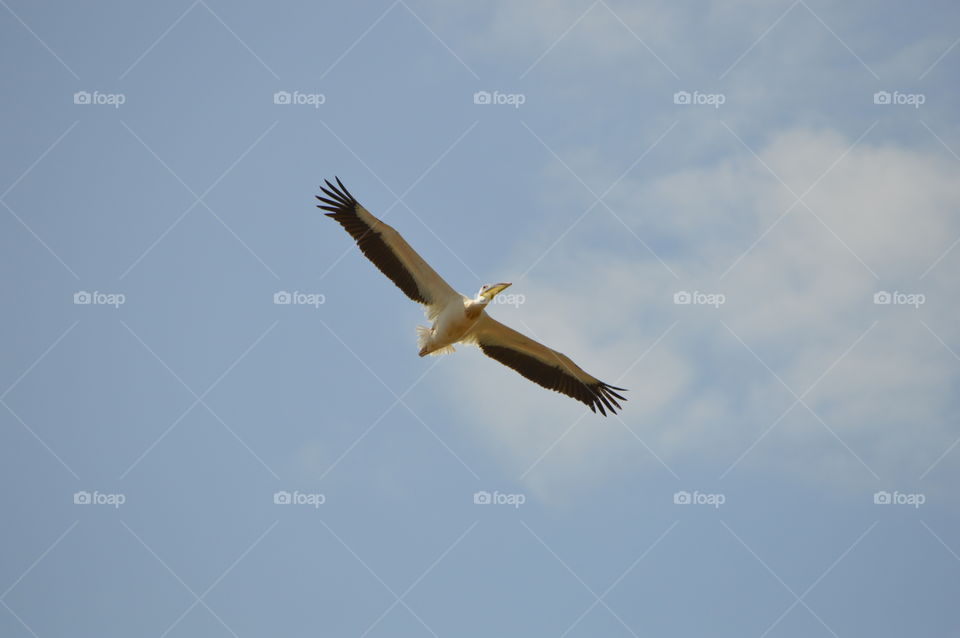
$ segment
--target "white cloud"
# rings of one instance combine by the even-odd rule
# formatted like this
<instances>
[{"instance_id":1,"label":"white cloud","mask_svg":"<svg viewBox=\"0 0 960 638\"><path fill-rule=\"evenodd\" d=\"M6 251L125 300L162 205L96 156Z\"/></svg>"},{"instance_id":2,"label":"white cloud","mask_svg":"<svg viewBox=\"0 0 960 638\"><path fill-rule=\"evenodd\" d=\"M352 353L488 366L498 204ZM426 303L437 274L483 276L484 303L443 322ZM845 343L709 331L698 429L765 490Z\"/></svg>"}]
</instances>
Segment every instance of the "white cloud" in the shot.
<instances>
[{"instance_id":1,"label":"white cloud","mask_svg":"<svg viewBox=\"0 0 960 638\"><path fill-rule=\"evenodd\" d=\"M519 310L495 308L498 318L567 353L590 372L612 383L676 319L679 325L618 384L632 389L622 419L670 466L704 462L725 470L793 401L793 397L720 322L721 318L798 395L815 382L876 321L876 326L825 376L804 400L880 479L916 480L960 434L954 419L960 364L923 326L921 319L950 344L960 336L956 327L945 320L960 311L947 273L950 257L921 282L919 275L960 233L960 187L951 158L864 141L849 151L854 140L834 132L803 129L779 133L756 152L797 194L806 190L836 158L846 155L806 198L828 229L801 206L796 207L721 281L718 276L788 208L794 197L746 151L706 167L678 172L648 181L627 178L610 198L614 209L634 228L645 228L674 248L664 258L682 279L677 280L642 249L616 252L602 246L583 247L573 232L517 288L528 300ZM559 444L555 441L582 411L569 399L547 392L477 354L448 369L450 387L470 386L454 395L465 419L518 476L554 445L526 479L531 489L548 499L638 470L666 471L617 420L587 416ZM761 468L798 475L804 480L877 485L869 470L802 406L797 406L733 471ZM672 293L681 288L724 292L728 302L719 309L672 305ZM921 290L929 301L920 308L873 305L873 293L880 289ZM519 258L502 272L522 272L528 264ZM881 277L877 280L843 244L841 240Z\"/></svg>"}]
</instances>

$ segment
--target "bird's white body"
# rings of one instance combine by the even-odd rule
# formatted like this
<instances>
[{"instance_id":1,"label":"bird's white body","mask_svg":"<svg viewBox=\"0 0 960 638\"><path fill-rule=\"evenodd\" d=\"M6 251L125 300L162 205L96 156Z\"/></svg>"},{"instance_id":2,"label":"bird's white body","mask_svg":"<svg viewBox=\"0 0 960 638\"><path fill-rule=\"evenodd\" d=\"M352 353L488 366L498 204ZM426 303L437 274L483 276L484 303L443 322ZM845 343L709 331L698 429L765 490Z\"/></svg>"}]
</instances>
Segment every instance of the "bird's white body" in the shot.
<instances>
[{"instance_id":1,"label":"bird's white body","mask_svg":"<svg viewBox=\"0 0 960 638\"><path fill-rule=\"evenodd\" d=\"M454 351L453 345L460 342L468 341L471 333L478 324L484 311L485 302L478 299L470 299L461 295L460 300L452 299L443 306L430 328L418 326L418 337L419 357L434 354L446 354Z\"/></svg>"}]
</instances>

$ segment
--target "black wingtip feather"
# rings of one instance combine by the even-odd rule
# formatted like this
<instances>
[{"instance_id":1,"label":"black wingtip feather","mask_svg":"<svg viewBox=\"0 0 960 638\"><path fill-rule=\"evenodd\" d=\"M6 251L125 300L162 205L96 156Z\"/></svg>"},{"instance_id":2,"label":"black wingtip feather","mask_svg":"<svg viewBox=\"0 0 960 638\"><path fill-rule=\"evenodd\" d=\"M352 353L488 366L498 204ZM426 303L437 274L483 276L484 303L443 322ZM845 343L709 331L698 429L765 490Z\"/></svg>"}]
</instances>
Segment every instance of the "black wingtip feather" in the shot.
<instances>
[{"instance_id":1,"label":"black wingtip feather","mask_svg":"<svg viewBox=\"0 0 960 638\"><path fill-rule=\"evenodd\" d=\"M599 410L601 415L607 416L608 411L613 416L622 408L616 399L627 400L610 389L614 387L601 382L585 383L560 366L548 364L538 359L507 347L491 343L485 343L481 340L479 345L484 354L510 367L524 376L545 388L559 392L583 403L595 413Z\"/></svg>"},{"instance_id":2,"label":"black wingtip feather","mask_svg":"<svg viewBox=\"0 0 960 638\"><path fill-rule=\"evenodd\" d=\"M384 238L382 228L368 219L373 216L366 211L346 188L339 177L335 177L336 186L325 178L319 188L326 197L319 195L315 196L319 202L317 208L328 211L325 215L337 221L353 238L364 255L412 300L425 304L431 303L429 296L420 290L414 275L407 269Z\"/></svg>"}]
</instances>

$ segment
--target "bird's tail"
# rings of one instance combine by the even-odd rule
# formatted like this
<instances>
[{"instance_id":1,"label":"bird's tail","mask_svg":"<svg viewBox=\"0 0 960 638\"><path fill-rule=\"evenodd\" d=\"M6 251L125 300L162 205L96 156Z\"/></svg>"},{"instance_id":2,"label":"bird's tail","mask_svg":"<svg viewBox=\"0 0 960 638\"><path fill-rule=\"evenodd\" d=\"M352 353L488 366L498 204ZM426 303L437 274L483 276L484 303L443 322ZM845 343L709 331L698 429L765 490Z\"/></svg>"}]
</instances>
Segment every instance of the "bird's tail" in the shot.
<instances>
[{"instance_id":1,"label":"bird's tail","mask_svg":"<svg viewBox=\"0 0 960 638\"><path fill-rule=\"evenodd\" d=\"M456 350L450 345L430 351L428 351L430 339L432 332L432 328L419 325L416 327L417 337L417 343L419 352L419 356L434 355L440 355L452 353Z\"/></svg>"}]
</instances>

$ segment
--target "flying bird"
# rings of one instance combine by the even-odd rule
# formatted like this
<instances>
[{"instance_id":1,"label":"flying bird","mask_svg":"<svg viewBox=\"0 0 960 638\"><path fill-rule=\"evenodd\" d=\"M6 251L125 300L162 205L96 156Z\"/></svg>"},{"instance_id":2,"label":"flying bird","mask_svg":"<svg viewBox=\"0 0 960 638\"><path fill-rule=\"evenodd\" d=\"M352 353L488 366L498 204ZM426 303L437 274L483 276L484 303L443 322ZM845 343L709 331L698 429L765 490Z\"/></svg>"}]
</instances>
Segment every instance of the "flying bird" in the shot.
<instances>
[{"instance_id":1,"label":"flying bird","mask_svg":"<svg viewBox=\"0 0 960 638\"><path fill-rule=\"evenodd\" d=\"M410 246L396 230L373 215L354 198L337 177L335 186L325 179L326 187L321 186L324 196L316 195L321 207L350 234L366 257L411 299L423 305L431 327L417 326L419 356L447 354L454 351L454 344L461 343L478 346L482 352L545 388L565 394L587 405L594 412L615 414L621 407L617 400L627 400L616 392L626 390L605 383L587 373L565 355L549 348L495 320L487 314L485 307L511 283L484 284L472 299L457 292Z\"/></svg>"}]
</instances>

